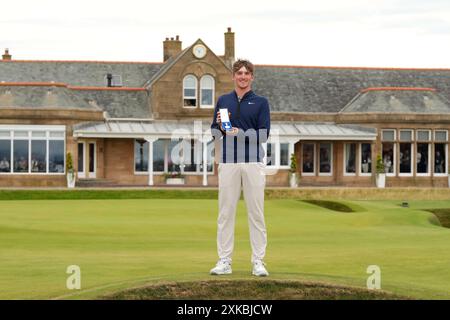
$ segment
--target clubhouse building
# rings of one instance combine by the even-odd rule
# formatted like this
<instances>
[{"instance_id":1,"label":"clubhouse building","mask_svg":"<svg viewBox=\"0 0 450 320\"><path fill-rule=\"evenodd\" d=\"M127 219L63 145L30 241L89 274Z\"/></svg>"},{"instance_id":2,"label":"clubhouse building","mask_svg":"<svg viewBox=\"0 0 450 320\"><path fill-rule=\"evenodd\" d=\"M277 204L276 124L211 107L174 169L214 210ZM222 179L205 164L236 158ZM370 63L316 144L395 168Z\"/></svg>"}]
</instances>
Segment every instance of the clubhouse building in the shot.
<instances>
[{"instance_id":1,"label":"clubhouse building","mask_svg":"<svg viewBox=\"0 0 450 320\"><path fill-rule=\"evenodd\" d=\"M70 152L76 174L76 186L164 186L176 180L187 186L217 186L217 165L220 149L212 138L210 126L217 97L234 89L231 66L235 59L234 33L229 27L225 35L225 51L223 55L216 54L200 38L184 49L178 36L163 41L163 62L43 61L15 60L6 49L0 61L0 187L66 187L67 156ZM385 166L387 187L448 187L449 158L448 145L450 122L450 69L421 69L256 65L253 89L257 94L267 97L271 107L271 135L266 146L267 186L287 186L292 154L296 159L300 186L345 186L374 187L377 154L381 156Z\"/></svg>"}]
</instances>

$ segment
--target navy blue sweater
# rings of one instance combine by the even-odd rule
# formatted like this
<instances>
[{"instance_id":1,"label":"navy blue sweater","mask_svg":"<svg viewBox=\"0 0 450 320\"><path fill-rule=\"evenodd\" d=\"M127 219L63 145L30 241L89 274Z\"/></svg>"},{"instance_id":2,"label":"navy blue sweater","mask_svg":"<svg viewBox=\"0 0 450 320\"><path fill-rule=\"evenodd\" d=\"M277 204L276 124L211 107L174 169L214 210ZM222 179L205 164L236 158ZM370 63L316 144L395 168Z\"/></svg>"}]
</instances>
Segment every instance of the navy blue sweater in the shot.
<instances>
[{"instance_id":1,"label":"navy blue sweater","mask_svg":"<svg viewBox=\"0 0 450 320\"><path fill-rule=\"evenodd\" d=\"M223 137L221 163L259 162L263 162L264 153L261 144L267 141L270 130L270 110L268 100L264 97L256 95L252 90L248 92L239 100L235 90L227 94L220 96L216 105L211 126L212 134L215 139ZM227 136L224 132L220 131L219 125L216 121L217 113L220 108L227 108L230 113L230 120L233 127L237 127L239 130L238 136Z\"/></svg>"}]
</instances>

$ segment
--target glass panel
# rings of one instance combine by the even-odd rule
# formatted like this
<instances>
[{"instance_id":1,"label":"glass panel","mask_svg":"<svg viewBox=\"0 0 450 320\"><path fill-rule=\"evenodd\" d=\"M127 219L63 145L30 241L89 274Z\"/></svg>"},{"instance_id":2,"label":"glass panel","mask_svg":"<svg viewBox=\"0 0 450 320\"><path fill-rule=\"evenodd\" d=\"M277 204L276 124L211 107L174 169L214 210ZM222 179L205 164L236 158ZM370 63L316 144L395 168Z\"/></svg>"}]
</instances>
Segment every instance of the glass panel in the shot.
<instances>
[{"instance_id":1,"label":"glass panel","mask_svg":"<svg viewBox=\"0 0 450 320\"><path fill-rule=\"evenodd\" d=\"M189 89L185 88L184 91L184 96L187 97L195 97L196 95L196 90L194 89Z\"/></svg>"},{"instance_id":2,"label":"glass panel","mask_svg":"<svg viewBox=\"0 0 450 320\"><path fill-rule=\"evenodd\" d=\"M429 148L429 144L425 143L418 143L417 146L417 151L416 160L417 168L416 166L417 173L428 173L428 167L429 161L428 163L429 157L429 151L428 153Z\"/></svg>"},{"instance_id":3,"label":"glass panel","mask_svg":"<svg viewBox=\"0 0 450 320\"><path fill-rule=\"evenodd\" d=\"M51 141L49 141L49 172L56 173L64 173L65 171L65 158L64 141L55 140Z\"/></svg>"},{"instance_id":4,"label":"glass panel","mask_svg":"<svg viewBox=\"0 0 450 320\"><path fill-rule=\"evenodd\" d=\"M400 141L412 141L412 131L400 131Z\"/></svg>"},{"instance_id":5,"label":"glass panel","mask_svg":"<svg viewBox=\"0 0 450 320\"><path fill-rule=\"evenodd\" d=\"M182 145L178 142L180 141L175 141L169 140L168 149L168 172L170 173L177 172L181 172L180 165L179 165L182 154L180 154L182 150Z\"/></svg>"},{"instance_id":6,"label":"glass panel","mask_svg":"<svg viewBox=\"0 0 450 320\"><path fill-rule=\"evenodd\" d=\"M39 137L43 138L41 137L45 138L46 136L46 132L44 131L32 131L32 137Z\"/></svg>"},{"instance_id":7,"label":"glass panel","mask_svg":"<svg viewBox=\"0 0 450 320\"><path fill-rule=\"evenodd\" d=\"M371 145L367 143L363 143L362 145L361 143L361 172L364 173L371 173L371 157L372 159L371 150Z\"/></svg>"},{"instance_id":8,"label":"glass panel","mask_svg":"<svg viewBox=\"0 0 450 320\"><path fill-rule=\"evenodd\" d=\"M53 138L64 138L65 136L65 132L63 131L53 131L55 132L50 132L50 137Z\"/></svg>"},{"instance_id":9,"label":"glass panel","mask_svg":"<svg viewBox=\"0 0 450 320\"><path fill-rule=\"evenodd\" d=\"M213 95L213 90L209 89L202 89L202 102L201 100L202 105L213 105L213 100L212 93Z\"/></svg>"},{"instance_id":10,"label":"glass panel","mask_svg":"<svg viewBox=\"0 0 450 320\"><path fill-rule=\"evenodd\" d=\"M383 161L385 168L385 172L388 173L393 173L394 171L394 162L393 164L394 156L394 144L392 143L383 143L382 146L382 153Z\"/></svg>"},{"instance_id":11,"label":"glass panel","mask_svg":"<svg viewBox=\"0 0 450 320\"><path fill-rule=\"evenodd\" d=\"M165 148L166 140L161 139L157 140L153 143L153 168L154 172L164 172L165 151Z\"/></svg>"},{"instance_id":12,"label":"glass panel","mask_svg":"<svg viewBox=\"0 0 450 320\"><path fill-rule=\"evenodd\" d=\"M430 139L430 132L428 131L419 130L418 132L417 130L417 139L420 141L429 141Z\"/></svg>"},{"instance_id":13,"label":"glass panel","mask_svg":"<svg viewBox=\"0 0 450 320\"><path fill-rule=\"evenodd\" d=\"M320 144L319 153L319 161L320 165L319 170L320 173L331 173L332 168L331 167L331 144L329 143L322 143Z\"/></svg>"},{"instance_id":14,"label":"glass panel","mask_svg":"<svg viewBox=\"0 0 450 320\"><path fill-rule=\"evenodd\" d=\"M29 145L29 141L27 140L14 140L14 172L28 172L29 160L28 162L29 151L28 149Z\"/></svg>"},{"instance_id":15,"label":"glass panel","mask_svg":"<svg viewBox=\"0 0 450 320\"><path fill-rule=\"evenodd\" d=\"M447 141L447 131L435 131L435 140L438 141Z\"/></svg>"},{"instance_id":16,"label":"glass panel","mask_svg":"<svg viewBox=\"0 0 450 320\"><path fill-rule=\"evenodd\" d=\"M10 137L10 131L0 131L0 137L6 137L6 138Z\"/></svg>"},{"instance_id":17,"label":"glass panel","mask_svg":"<svg viewBox=\"0 0 450 320\"><path fill-rule=\"evenodd\" d=\"M191 139L191 140L182 140L183 150L183 154L184 172L196 172L198 164L198 169L202 161L202 153L201 142Z\"/></svg>"},{"instance_id":18,"label":"glass panel","mask_svg":"<svg viewBox=\"0 0 450 320\"><path fill-rule=\"evenodd\" d=\"M446 173L446 155L445 148L446 144L440 143L436 143L435 145L434 158L434 164L435 162L434 169L434 173Z\"/></svg>"},{"instance_id":19,"label":"glass panel","mask_svg":"<svg viewBox=\"0 0 450 320\"><path fill-rule=\"evenodd\" d=\"M350 144L345 144L345 169L346 173L356 173L356 146L355 142Z\"/></svg>"},{"instance_id":20,"label":"glass panel","mask_svg":"<svg viewBox=\"0 0 450 320\"><path fill-rule=\"evenodd\" d=\"M84 172L84 144L82 143L78 143L78 172Z\"/></svg>"},{"instance_id":21,"label":"glass panel","mask_svg":"<svg viewBox=\"0 0 450 320\"><path fill-rule=\"evenodd\" d=\"M411 156L412 152L411 151L411 146L413 146L409 143L400 143L400 160L399 158L400 166L400 173L411 173L411 160L412 160Z\"/></svg>"},{"instance_id":22,"label":"glass panel","mask_svg":"<svg viewBox=\"0 0 450 320\"><path fill-rule=\"evenodd\" d=\"M184 99L184 106L189 107L197 106L196 105L196 99Z\"/></svg>"},{"instance_id":23,"label":"glass panel","mask_svg":"<svg viewBox=\"0 0 450 320\"><path fill-rule=\"evenodd\" d=\"M186 76L184 79L184 87L187 88L195 88L196 86L196 79L192 76Z\"/></svg>"},{"instance_id":24,"label":"glass panel","mask_svg":"<svg viewBox=\"0 0 450 320\"><path fill-rule=\"evenodd\" d=\"M14 131L14 137L28 137L28 131Z\"/></svg>"},{"instance_id":25,"label":"glass panel","mask_svg":"<svg viewBox=\"0 0 450 320\"><path fill-rule=\"evenodd\" d=\"M11 168L10 162L11 160L11 141L9 140L0 140L0 172L10 172Z\"/></svg>"},{"instance_id":26,"label":"glass panel","mask_svg":"<svg viewBox=\"0 0 450 320\"><path fill-rule=\"evenodd\" d=\"M45 172L47 171L46 166L46 144L47 144L46 140L32 140L31 143L31 172Z\"/></svg>"},{"instance_id":27,"label":"glass panel","mask_svg":"<svg viewBox=\"0 0 450 320\"><path fill-rule=\"evenodd\" d=\"M288 166L289 164L289 144L287 143L281 143L280 146L280 165L283 166Z\"/></svg>"},{"instance_id":28,"label":"glass panel","mask_svg":"<svg viewBox=\"0 0 450 320\"><path fill-rule=\"evenodd\" d=\"M138 139L139 140L135 140L135 146L134 150L135 160L135 171L138 172L147 172L148 170L148 160L149 144L148 142L144 140Z\"/></svg>"},{"instance_id":29,"label":"glass panel","mask_svg":"<svg viewBox=\"0 0 450 320\"><path fill-rule=\"evenodd\" d=\"M393 130L386 130L382 131L382 140L385 141L394 141L395 139L395 131Z\"/></svg>"},{"instance_id":30,"label":"glass panel","mask_svg":"<svg viewBox=\"0 0 450 320\"><path fill-rule=\"evenodd\" d=\"M203 76L201 80L201 85L202 89L212 89L213 87L213 78L210 76Z\"/></svg>"},{"instance_id":31,"label":"glass panel","mask_svg":"<svg viewBox=\"0 0 450 320\"><path fill-rule=\"evenodd\" d=\"M93 143L89 143L89 172L91 173L95 172L95 144Z\"/></svg>"},{"instance_id":32,"label":"glass panel","mask_svg":"<svg viewBox=\"0 0 450 320\"><path fill-rule=\"evenodd\" d=\"M314 157L314 144L303 144L302 149L302 172L307 173L312 173L315 171L314 168L314 162L315 164Z\"/></svg>"},{"instance_id":33,"label":"glass panel","mask_svg":"<svg viewBox=\"0 0 450 320\"><path fill-rule=\"evenodd\" d=\"M274 166L275 164L275 144L269 143L267 143L266 163L267 165L268 166Z\"/></svg>"},{"instance_id":34,"label":"glass panel","mask_svg":"<svg viewBox=\"0 0 450 320\"><path fill-rule=\"evenodd\" d=\"M208 172L212 172L214 163L215 151L214 141L210 141L207 145L207 161L208 165L207 170Z\"/></svg>"}]
</instances>

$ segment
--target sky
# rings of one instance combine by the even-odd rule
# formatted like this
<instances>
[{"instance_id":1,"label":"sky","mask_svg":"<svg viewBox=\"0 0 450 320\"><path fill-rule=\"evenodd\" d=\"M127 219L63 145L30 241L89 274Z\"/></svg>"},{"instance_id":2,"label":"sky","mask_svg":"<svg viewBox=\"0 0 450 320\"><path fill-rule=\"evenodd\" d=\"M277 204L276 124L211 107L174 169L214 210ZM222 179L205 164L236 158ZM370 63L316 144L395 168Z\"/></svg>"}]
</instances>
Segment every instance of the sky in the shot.
<instances>
[{"instance_id":1,"label":"sky","mask_svg":"<svg viewBox=\"0 0 450 320\"><path fill-rule=\"evenodd\" d=\"M229 26L235 34L236 58L246 58L257 64L315 66L395 67L418 68L450 68L450 0L318 0L309 1L299 0L230 0L218 2L207 0L187 0L153 1L130 0L122 1L85 0L69 1L42 0L36 1L11 0L3 2L0 17L0 52L7 47L15 60L81 60L161 62L163 58L163 42L166 37L180 36L183 48L189 46L200 37L216 55L224 55L224 34Z\"/></svg>"}]
</instances>

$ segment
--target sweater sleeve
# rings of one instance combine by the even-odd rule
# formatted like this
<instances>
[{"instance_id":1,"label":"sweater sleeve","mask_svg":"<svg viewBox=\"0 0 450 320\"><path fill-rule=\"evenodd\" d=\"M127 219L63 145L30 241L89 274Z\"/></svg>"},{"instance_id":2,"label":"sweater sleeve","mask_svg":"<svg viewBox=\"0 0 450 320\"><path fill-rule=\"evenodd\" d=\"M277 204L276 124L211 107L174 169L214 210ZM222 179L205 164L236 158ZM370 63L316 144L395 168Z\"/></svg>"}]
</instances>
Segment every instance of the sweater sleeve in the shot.
<instances>
[{"instance_id":1,"label":"sweater sleeve","mask_svg":"<svg viewBox=\"0 0 450 320\"><path fill-rule=\"evenodd\" d=\"M263 143L267 142L270 132L270 109L269 105L268 100L264 98L264 102L261 105L261 109L258 116L258 126L257 135L259 143Z\"/></svg>"}]
</instances>

